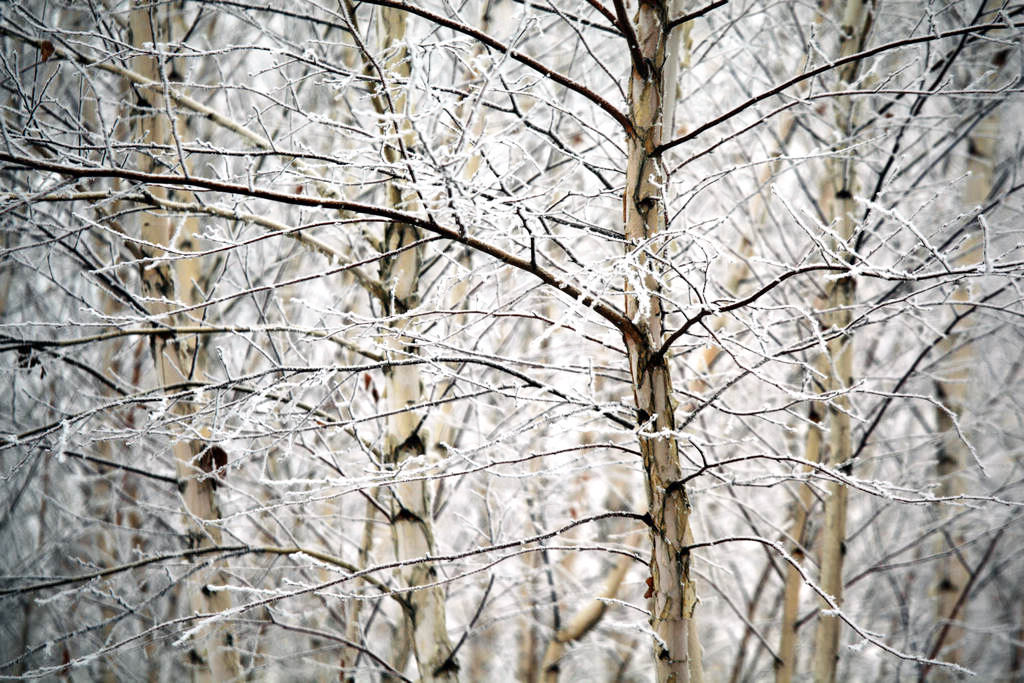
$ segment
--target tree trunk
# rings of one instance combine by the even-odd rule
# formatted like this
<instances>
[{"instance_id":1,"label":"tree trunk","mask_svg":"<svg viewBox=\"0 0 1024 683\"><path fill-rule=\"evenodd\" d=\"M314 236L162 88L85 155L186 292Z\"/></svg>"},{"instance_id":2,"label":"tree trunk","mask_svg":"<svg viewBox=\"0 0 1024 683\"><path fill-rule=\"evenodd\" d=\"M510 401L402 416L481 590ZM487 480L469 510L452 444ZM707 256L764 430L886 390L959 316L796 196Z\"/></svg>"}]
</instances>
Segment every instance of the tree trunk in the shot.
<instances>
[{"instance_id":1,"label":"tree trunk","mask_svg":"<svg viewBox=\"0 0 1024 683\"><path fill-rule=\"evenodd\" d=\"M967 340L972 336L968 319L942 341L941 348L947 355L941 377L936 383L937 394L941 403L936 412L937 432L940 438L936 461L936 473L939 486L936 494L941 497L954 497L966 493L963 472L968 465L969 451L964 435L957 429L967 406L969 380L974 360L974 350ZM944 525L939 540L937 551L946 555L938 562L936 573L936 615L940 629L945 622L962 620L967 606L961 603L960 596L969 579L970 571L959 548L964 540L963 532L949 524ZM1000 125L998 112L992 112L973 128L968 138L967 179L964 195L965 211L972 211L984 205L990 194L995 163L995 147ZM962 663L964 658L962 643L964 629L952 624L946 631L940 657L949 662ZM955 267L971 267L983 258L981 229L976 229L968 238L955 260ZM954 313L973 297L969 283L957 284L952 295ZM1005 47L994 47L989 80L995 82L995 76L1006 61L1007 51ZM998 0L988 0L985 9L989 20L1003 5ZM940 681L955 679L955 675L944 669L936 669L933 675ZM951 517L955 510L947 506L943 508L945 517Z\"/></svg>"},{"instance_id":2,"label":"tree trunk","mask_svg":"<svg viewBox=\"0 0 1024 683\"><path fill-rule=\"evenodd\" d=\"M181 436L172 445L191 547L202 548L221 544L221 531L215 522L220 516L212 480L199 464L206 445ZM159 316L173 309L178 303L194 303L199 270L196 259L177 259L171 267L166 261L159 261L142 269L143 290L150 299L149 313ZM163 93L157 88L139 88L139 105L145 113L137 119L136 139L151 147L151 153L144 149L136 155L139 170L158 173L163 166L156 161L158 146L174 145L178 137L177 122L167 117ZM196 642L194 654L196 680L227 681L237 680L241 674L240 662L231 631L221 623L208 628ZM197 377L203 365L193 340L153 335L152 349L159 386L166 387ZM196 218L174 219L166 213L140 212L140 230L142 239L153 247L149 257L163 257L162 246L184 251L193 250L198 224ZM133 10L130 17L133 42L139 49L150 52L173 40L173 21L166 13L170 8L139 3ZM220 583L220 571L215 570L197 573L189 582L189 600L193 613L215 615L229 610L232 606L230 592L207 589L210 584ZM156 83L164 81L172 67L159 57L141 55L133 58L133 69ZM169 198L173 191L153 186L151 193L161 199ZM174 412L183 415L192 410L180 400L173 407ZM158 324L175 324L177 316L158 318ZM176 156L167 162L171 168L185 164ZM177 192L179 200L191 201L191 193ZM154 27L166 35L153 36Z\"/></svg>"},{"instance_id":3,"label":"tree trunk","mask_svg":"<svg viewBox=\"0 0 1024 683\"><path fill-rule=\"evenodd\" d=\"M667 177L662 159L655 151L663 141L663 123L671 118L672 101L666 103L666 81L664 69L669 48L668 21L672 2L641 2L634 22L636 41L629 91L629 119L634 129L628 133L626 182L623 196L625 229L629 251L638 250L627 281L626 314L639 328L639 336L625 335L637 411L651 528L651 625L655 635L654 648L658 681L678 683L703 680L694 614L696 595L691 575L691 556L688 546L692 541L689 525L690 506L679 461L670 367L665 357L657 353L664 338L661 306L659 296L662 284L656 263L645 254L656 247L658 235L665 230L666 213L663 189ZM623 5L618 4L620 22L628 22ZM679 54L671 55L671 63L677 63ZM674 94L674 80L669 91Z\"/></svg>"},{"instance_id":4,"label":"tree trunk","mask_svg":"<svg viewBox=\"0 0 1024 683\"><path fill-rule=\"evenodd\" d=\"M435 563L420 563L401 569L402 583L408 587L427 586L408 593L409 608L406 614L420 681L458 681L458 664L453 658L453 647L447 632L444 589L440 586L429 586L439 579ZM423 458L431 446L429 430L424 429L425 416L407 408L424 400L423 385L418 365L390 366L385 370L387 403L389 413L386 458L395 468L411 458ZM416 481L392 487L391 523L397 560L401 561L436 554L433 527L432 484L428 481ZM381 260L382 280L393 294L386 306L388 315L396 317L395 328L386 342L390 347L390 360L403 360L417 356L416 342L402 334L410 322L400 317L417 306L422 252L421 247L413 247ZM404 84L387 82L375 101L384 122L381 127L391 143L384 148L388 161L401 166L404 162L404 151L416 141L404 109L413 106L406 98ZM378 16L378 43L383 55L381 66L386 79L407 79L411 73L405 44L406 12L390 8L380 8ZM386 227L384 248L390 252L405 247L420 239L419 230L407 224L391 223ZM389 205L411 212L420 203L413 191L404 191L394 184L388 184ZM387 122L401 116L402 125Z\"/></svg>"},{"instance_id":5,"label":"tree trunk","mask_svg":"<svg viewBox=\"0 0 1024 683\"><path fill-rule=\"evenodd\" d=\"M791 564L786 564L779 656L779 663L775 672L776 683L790 683L796 674L798 653L797 648L797 623L799 616L800 600L803 578L799 569ZM810 539L808 520L809 511L815 503L814 492L808 484L800 484L797 499L793 504L793 520L788 548L794 561L801 562L805 557ZM820 462L822 439L822 406L817 402L812 402L808 410L808 428L804 449L804 460L813 463ZM816 363L816 370L827 376L826 358L822 354Z\"/></svg>"},{"instance_id":6,"label":"tree trunk","mask_svg":"<svg viewBox=\"0 0 1024 683\"><path fill-rule=\"evenodd\" d=\"M852 319L851 309L855 300L855 279L845 275L828 281L825 288L827 302L822 321L825 333L835 335L827 342L828 372L826 387L831 397L827 404L826 421L825 461L830 468L851 468L852 444L849 391L853 383L853 337L847 329ZM854 194L858 189L851 138L856 126L857 102L854 98L840 98L834 103L839 146L848 146L846 151L838 151L830 163L833 199L825 205L834 233L831 243L832 258L847 263L852 263L851 243L857 223ZM825 513L820 546L820 587L841 606L842 602L848 491L846 485L830 480L826 485ZM820 613L818 618L813 663L814 681L821 683L831 683L836 677L839 654L840 618L833 614ZM859 0L848 0L842 14L840 57L846 57L862 50L871 21L870 4ZM839 70L838 90L850 88L857 78L860 62L852 62ZM822 610L830 609L822 600Z\"/></svg>"}]
</instances>

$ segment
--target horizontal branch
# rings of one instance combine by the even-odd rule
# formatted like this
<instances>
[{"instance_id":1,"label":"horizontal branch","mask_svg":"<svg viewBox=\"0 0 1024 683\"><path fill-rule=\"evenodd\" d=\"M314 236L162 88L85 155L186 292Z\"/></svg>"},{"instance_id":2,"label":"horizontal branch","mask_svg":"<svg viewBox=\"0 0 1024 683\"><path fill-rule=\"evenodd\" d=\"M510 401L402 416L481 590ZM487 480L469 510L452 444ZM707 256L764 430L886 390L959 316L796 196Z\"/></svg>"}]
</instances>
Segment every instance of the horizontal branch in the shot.
<instances>
[{"instance_id":1,"label":"horizontal branch","mask_svg":"<svg viewBox=\"0 0 1024 683\"><path fill-rule=\"evenodd\" d=\"M351 212L411 225L461 244L534 276L579 303L592 309L618 329L625 336L642 338L636 325L616 308L524 258L518 257L486 241L475 238L456 229L440 225L432 220L392 208L334 198L292 194L224 182L199 176L164 175L119 168L74 166L0 152L0 161L31 169L51 172L67 176L83 178L117 178L145 184L183 187L213 191L238 196L245 196L290 205Z\"/></svg>"}]
</instances>

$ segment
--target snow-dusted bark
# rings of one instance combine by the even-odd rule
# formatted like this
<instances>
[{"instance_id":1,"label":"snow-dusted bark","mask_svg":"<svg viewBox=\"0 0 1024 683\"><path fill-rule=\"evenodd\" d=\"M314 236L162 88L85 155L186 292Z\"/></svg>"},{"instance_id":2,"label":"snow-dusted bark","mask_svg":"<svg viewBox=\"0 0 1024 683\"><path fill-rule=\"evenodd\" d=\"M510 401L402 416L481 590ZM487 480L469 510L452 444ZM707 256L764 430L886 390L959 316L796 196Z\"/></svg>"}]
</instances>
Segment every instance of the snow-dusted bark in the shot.
<instances>
[{"instance_id":1,"label":"snow-dusted bark","mask_svg":"<svg viewBox=\"0 0 1024 683\"><path fill-rule=\"evenodd\" d=\"M681 61L681 54L671 54L668 25L671 2L641 3L631 26L635 34L629 89L629 119L632 129L627 134L627 162L623 204L624 226L629 250L636 249L627 280L626 315L635 323L639 333L625 336L637 413L651 527L651 617L658 680L677 683L702 680L701 655L694 616L696 593L691 572L690 504L680 464L672 392L672 372L664 354L659 352L664 339L659 267L646 253L657 246L659 234L667 228L664 187L667 177L662 157L654 151L662 144L666 111L670 112L675 103L666 103L666 76L666 64ZM623 4L618 4L620 23L629 25Z\"/></svg>"}]
</instances>

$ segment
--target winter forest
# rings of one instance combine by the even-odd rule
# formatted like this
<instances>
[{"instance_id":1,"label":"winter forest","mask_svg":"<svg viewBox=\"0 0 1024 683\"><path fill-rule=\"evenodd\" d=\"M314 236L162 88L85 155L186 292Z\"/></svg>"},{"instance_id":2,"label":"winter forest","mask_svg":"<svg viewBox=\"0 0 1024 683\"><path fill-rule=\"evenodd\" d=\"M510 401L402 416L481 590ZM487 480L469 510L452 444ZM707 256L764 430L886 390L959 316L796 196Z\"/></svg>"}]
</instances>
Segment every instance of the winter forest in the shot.
<instances>
[{"instance_id":1,"label":"winter forest","mask_svg":"<svg viewBox=\"0 0 1024 683\"><path fill-rule=\"evenodd\" d=\"M89 681L716 681L1024 681L1024 104L1023 3L992 0L9 0L0 11L0 679Z\"/></svg>"}]
</instances>

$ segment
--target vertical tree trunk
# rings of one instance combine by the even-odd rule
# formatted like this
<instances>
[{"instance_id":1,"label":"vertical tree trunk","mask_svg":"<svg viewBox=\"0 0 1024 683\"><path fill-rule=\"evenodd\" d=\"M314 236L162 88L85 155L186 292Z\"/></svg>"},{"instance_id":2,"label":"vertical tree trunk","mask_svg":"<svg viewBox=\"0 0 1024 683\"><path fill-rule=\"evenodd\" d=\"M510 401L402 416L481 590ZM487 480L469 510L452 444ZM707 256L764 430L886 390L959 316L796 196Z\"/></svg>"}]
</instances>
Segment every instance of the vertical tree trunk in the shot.
<instances>
[{"instance_id":1,"label":"vertical tree trunk","mask_svg":"<svg viewBox=\"0 0 1024 683\"><path fill-rule=\"evenodd\" d=\"M365 505L365 518L363 522L363 531L358 553L356 566L363 567L368 566L372 550L374 537L373 528L376 522L377 507L368 500ZM346 607L346 613L345 638L353 643L362 644L362 626L360 618L364 600L351 600ZM354 683L357 679L357 663L361 657L361 652L354 647L342 646L339 658L342 671L338 679L343 683ZM368 491L368 495L374 498L378 497L379 489L374 488Z\"/></svg>"},{"instance_id":2,"label":"vertical tree trunk","mask_svg":"<svg viewBox=\"0 0 1024 683\"><path fill-rule=\"evenodd\" d=\"M825 388L832 396L827 405L824 461L832 468L849 467L852 454L850 403L847 393L853 382L853 335L847 331L833 337L827 342L828 372ZM842 600L848 490L846 486L836 481L826 483L825 513L820 546L820 587L841 606ZM857 223L854 194L858 189L853 149L837 153L831 163L830 179L833 198L826 206L835 236L831 243L834 258L851 264L853 257L850 246ZM814 680L820 683L830 683L835 680L839 655L840 621L837 615L822 613L818 617L813 664ZM843 276L826 282L826 313L821 317L825 332L834 334L847 329L852 319L851 308L855 300L855 279L849 276ZM848 0L842 13L840 57L846 57L862 49L871 21L870 2ZM852 145L851 137L856 125L857 101L853 98L838 98L835 103L836 126L840 145ZM858 77L859 62L852 62L839 71L838 89L847 89ZM822 601L822 610L829 609Z\"/></svg>"},{"instance_id":3,"label":"vertical tree trunk","mask_svg":"<svg viewBox=\"0 0 1024 683\"><path fill-rule=\"evenodd\" d=\"M663 1L640 2L634 23L636 42L629 87L629 119L634 129L628 132L626 182L623 196L625 231L630 252L641 245L627 280L626 314L638 327L640 335L625 337L637 411L651 528L651 623L655 636L654 648L658 681L678 683L703 680L694 614L696 595L691 575L689 502L679 461L670 368L665 357L657 353L663 340L663 321L659 295L662 284L656 263L646 257L645 250L656 248L657 236L665 230L666 213L663 192L666 174L662 159L655 151L663 141L663 125L674 102L666 102L666 81L664 71L669 45L668 24L670 8L677 3ZM620 22L628 23L623 4L617 3ZM681 55L672 54L669 63L676 64ZM674 95L674 80L669 90Z\"/></svg>"},{"instance_id":4,"label":"vertical tree trunk","mask_svg":"<svg viewBox=\"0 0 1024 683\"><path fill-rule=\"evenodd\" d=\"M409 608L406 614L420 681L458 681L458 667L447 631L444 589L438 585L416 589L408 594ZM395 467L409 459L426 455L431 444L428 430L424 429L425 417L420 412L406 409L424 400L423 386L418 365L390 366L385 370L388 417L386 457ZM432 484L426 481L416 481L392 487L391 523L397 560L404 560L435 554L433 523ZM391 289L392 297L387 304L387 315L396 317L395 330L388 340L391 360L404 360L417 355L415 341L401 334L409 322L400 316L418 306L422 250L416 246L381 260L382 280ZM389 162L400 165L404 163L403 154L416 142L405 109L413 105L406 100L405 84L387 83L377 101L378 110L384 119L383 130L391 142L384 150ZM405 46L406 11L381 7L378 16L378 42L384 57L381 67L387 79L407 79L411 73ZM419 230L407 224L390 223L385 230L384 248L389 251L405 247L420 239ZM403 583L409 587L426 586L439 580L434 563L419 563L401 570ZM389 183L389 205L405 210L414 210L419 201L415 193ZM400 118L403 124L386 123Z\"/></svg>"},{"instance_id":5,"label":"vertical tree trunk","mask_svg":"<svg viewBox=\"0 0 1024 683\"><path fill-rule=\"evenodd\" d=\"M790 683L795 677L798 659L797 644L797 627L803 578L797 567L787 563L785 567L779 649L775 672L775 683ZM814 493L808 484L799 484L797 498L793 503L792 524L789 534L791 541L786 545L791 556L796 562L802 562L808 549L809 537L808 514L814 502ZM808 408L808 428L804 444L804 459L811 463L820 462L822 437L822 405L813 401ZM792 132L795 119L787 115L781 128L780 136L785 140ZM819 355L814 365L819 376L827 376L826 357ZM771 172L774 173L776 164L772 164ZM763 217L757 223L763 224ZM804 470L810 473L809 467Z\"/></svg>"},{"instance_id":6,"label":"vertical tree trunk","mask_svg":"<svg viewBox=\"0 0 1024 683\"><path fill-rule=\"evenodd\" d=\"M779 664L776 670L776 683L790 683L796 674L797 660L797 621L799 617L800 595L804 579L797 567L787 563L785 571L785 583L783 595L783 607L779 653ZM808 532L808 514L814 502L814 493L808 484L800 484L797 499L793 505L793 522L790 534L792 541L787 545L794 561L800 562L804 559L810 540ZM813 401L808 410L809 423L804 448L804 460L814 463L821 461L822 429L822 405ZM825 363L826 358L822 354L816 363L816 370L827 377L828 369Z\"/></svg>"},{"instance_id":7,"label":"vertical tree trunk","mask_svg":"<svg viewBox=\"0 0 1024 683\"><path fill-rule=\"evenodd\" d=\"M214 522L220 517L212 479L199 479L205 473L198 463L203 446L181 436L172 446L191 546L198 548L221 544L221 531ZM195 300L195 284L200 276L196 259L178 259L170 266L164 260L143 268L143 290L150 299L149 310L155 316L172 310L176 302L191 303ZM157 146L174 145L176 122L168 117L163 95L158 88L139 88L141 115L137 120L136 139L151 148L150 152L143 150L136 156L139 170L159 173L164 166L157 163ZM209 628L197 639L193 659L196 664L193 674L197 680L230 681L240 678L240 663L231 632L222 623ZM195 377L203 366L193 340L156 335L151 339L158 384L166 387ZM141 238L155 247L150 257L162 257L164 246L187 251L193 249L197 223L196 218L176 219L161 212L141 212L140 217ZM172 19L166 14L172 8L138 2L131 12L130 22L134 45L143 52L153 53L164 43L173 42ZM207 585L218 582L219 571L198 573L188 585L189 600L193 612L200 614L219 614L232 608L229 592L208 590ZM172 66L149 54L133 57L133 69L155 82L165 81ZM167 198L173 193L165 188L153 187L150 191L159 198ZM190 408L178 401L172 410L184 415ZM175 157L168 162L172 169L185 161ZM191 201L190 193L178 192L178 200ZM161 317L158 323L176 323L176 317ZM154 36L154 29L165 34Z\"/></svg>"}]
</instances>

